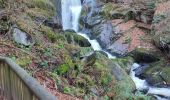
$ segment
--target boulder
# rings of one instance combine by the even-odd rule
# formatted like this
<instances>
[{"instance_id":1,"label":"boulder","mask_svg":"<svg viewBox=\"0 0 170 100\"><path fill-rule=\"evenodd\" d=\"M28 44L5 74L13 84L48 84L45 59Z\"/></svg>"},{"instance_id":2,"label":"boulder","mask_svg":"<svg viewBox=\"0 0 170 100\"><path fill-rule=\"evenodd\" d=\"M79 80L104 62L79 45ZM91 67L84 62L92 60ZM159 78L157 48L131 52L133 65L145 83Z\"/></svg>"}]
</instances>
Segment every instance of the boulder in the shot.
<instances>
[{"instance_id":1,"label":"boulder","mask_svg":"<svg viewBox=\"0 0 170 100\"><path fill-rule=\"evenodd\" d=\"M112 20L113 32L108 35L103 35L104 38L105 38L108 36L110 36L111 42L105 42L104 40L105 39L101 39L103 43L107 43L104 48L106 49L113 54L117 55L118 56L122 56L129 55L133 57L137 62L145 62L145 63L157 61L161 56L161 55L158 49L154 46L150 40L150 36L148 36L146 32L138 27L137 23L133 20L131 20L127 22L125 22L121 19L114 19L116 20ZM108 32L105 32L105 34L108 34ZM109 38L106 40L109 41ZM101 36L101 34L97 36Z\"/></svg>"},{"instance_id":2,"label":"boulder","mask_svg":"<svg viewBox=\"0 0 170 100\"><path fill-rule=\"evenodd\" d=\"M17 28L13 28L12 30L12 34L13 40L17 43L27 46L29 46L34 45L34 41L32 37L32 36L25 32Z\"/></svg>"},{"instance_id":3,"label":"boulder","mask_svg":"<svg viewBox=\"0 0 170 100\"><path fill-rule=\"evenodd\" d=\"M150 85L158 87L166 87L170 86L170 73L169 75L170 71L170 67L169 64L166 63L165 60L160 60L160 61L153 63L149 64L149 67L145 68L145 69L141 75L142 77L146 78L146 80Z\"/></svg>"}]
</instances>

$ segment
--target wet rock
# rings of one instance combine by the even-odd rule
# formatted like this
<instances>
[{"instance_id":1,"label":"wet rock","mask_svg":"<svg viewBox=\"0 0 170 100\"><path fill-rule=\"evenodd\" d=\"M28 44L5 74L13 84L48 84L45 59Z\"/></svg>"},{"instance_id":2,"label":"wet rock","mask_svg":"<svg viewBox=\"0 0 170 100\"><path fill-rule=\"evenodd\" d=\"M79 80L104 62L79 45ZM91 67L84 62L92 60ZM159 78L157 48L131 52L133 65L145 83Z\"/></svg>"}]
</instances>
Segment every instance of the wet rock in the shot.
<instances>
[{"instance_id":1,"label":"wet rock","mask_svg":"<svg viewBox=\"0 0 170 100\"><path fill-rule=\"evenodd\" d=\"M106 22L102 24L101 23L100 28L99 26L97 30L94 28L95 33L94 31L95 34L98 29L98 34L99 34L96 39L97 39L102 47L105 48L112 44L113 42L112 40L113 36L113 30L112 25L110 22Z\"/></svg>"},{"instance_id":2,"label":"wet rock","mask_svg":"<svg viewBox=\"0 0 170 100\"><path fill-rule=\"evenodd\" d=\"M94 17L88 17L84 20L85 28L91 28L95 26L96 25L100 24L102 21L101 17L100 16L96 16Z\"/></svg>"},{"instance_id":3,"label":"wet rock","mask_svg":"<svg viewBox=\"0 0 170 100\"><path fill-rule=\"evenodd\" d=\"M141 79L145 78L142 76L141 76L146 69L147 68L150 66L147 64L140 64L140 68L139 66L138 68L134 70L136 74L134 75L140 78Z\"/></svg>"},{"instance_id":4,"label":"wet rock","mask_svg":"<svg viewBox=\"0 0 170 100\"><path fill-rule=\"evenodd\" d=\"M27 33L17 28L13 28L12 31L13 33L12 34L13 40L17 43L27 46L33 45L34 43L34 41L32 37L30 37L32 36Z\"/></svg>"}]
</instances>

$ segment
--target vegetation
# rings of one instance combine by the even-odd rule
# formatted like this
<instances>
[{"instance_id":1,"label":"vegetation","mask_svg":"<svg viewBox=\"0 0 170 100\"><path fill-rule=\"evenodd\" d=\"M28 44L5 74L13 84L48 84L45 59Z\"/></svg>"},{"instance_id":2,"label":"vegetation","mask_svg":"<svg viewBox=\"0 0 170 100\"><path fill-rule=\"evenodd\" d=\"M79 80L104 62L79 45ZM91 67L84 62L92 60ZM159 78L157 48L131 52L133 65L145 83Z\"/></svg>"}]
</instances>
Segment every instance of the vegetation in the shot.
<instances>
[{"instance_id":1,"label":"vegetation","mask_svg":"<svg viewBox=\"0 0 170 100\"><path fill-rule=\"evenodd\" d=\"M111 2L102 4L99 12L96 11L94 15L93 14L95 24L95 14L97 13L98 19L97 24L90 26L90 30L95 39L99 40L101 42L100 38L104 40L102 36L110 37L105 40L108 43L105 49L109 50L113 53L115 53L112 47L115 43L119 44L113 48L120 47L119 46L126 50L127 55L116 59L109 59L104 52L94 51L91 46L88 40L72 31L63 31L60 24L56 18L57 14L55 0L0 0L0 55L9 57L24 69L48 90L56 96L60 96L65 99L63 95L73 99L98 100L154 100L154 97L146 95L140 91L136 91L134 83L130 77L130 69L135 61L142 63L148 63L148 66L142 74L144 78L152 77L152 80L149 80L149 83L162 82L160 76L170 83L169 74L170 69L162 54L156 54L160 52L151 50L153 45L149 40L149 46L145 43L148 43L142 38L146 38L146 34L142 30L149 30L148 33L152 30L147 26L152 19L152 25L159 24L169 16L162 14L152 15L153 11L157 5L157 1L150 2L146 4L144 1L138 2L136 1L128 6L123 4L118 3L118 4ZM169 53L169 35L167 35L169 31L167 26L162 35L161 32L157 35L157 42L154 41L155 45L159 44L163 45L165 50L160 49ZM26 34L26 40L32 39L33 44L29 45L25 45L17 42L14 38L14 28L15 28ZM86 16L90 8L84 7L82 13L81 21ZM107 34L109 26L100 26L108 22L111 24L111 34ZM131 19L136 24L130 28L127 24ZM87 26L82 22L81 22L81 27ZM100 32L106 28L103 34ZM160 37L164 37L160 43ZM147 34L147 36L151 36L152 34ZM139 34L140 39L137 39ZM158 32L154 30L151 32ZM127 35L128 31L130 35ZM118 48L118 51L122 51ZM135 5L136 3L140 5ZM142 6L142 8L137 8ZM123 37L121 41L121 37Z\"/></svg>"}]
</instances>

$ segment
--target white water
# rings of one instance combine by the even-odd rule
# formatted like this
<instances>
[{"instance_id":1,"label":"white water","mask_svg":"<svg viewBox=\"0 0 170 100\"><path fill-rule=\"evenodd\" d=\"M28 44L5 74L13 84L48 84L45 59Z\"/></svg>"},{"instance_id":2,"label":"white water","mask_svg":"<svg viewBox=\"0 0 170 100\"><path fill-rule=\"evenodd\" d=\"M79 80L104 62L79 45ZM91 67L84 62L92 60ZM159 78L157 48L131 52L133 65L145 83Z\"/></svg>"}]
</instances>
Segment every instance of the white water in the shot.
<instances>
[{"instance_id":1,"label":"white water","mask_svg":"<svg viewBox=\"0 0 170 100\"><path fill-rule=\"evenodd\" d=\"M76 31L78 35L80 35L87 39L91 44L93 49L97 51L104 51L108 56L108 58L112 59L116 57L114 56L113 56L109 53L103 50L102 49L98 42L96 41L98 40L92 40L85 34L78 32L79 20L80 15L82 7L81 5L81 1L79 0L62 0L62 20L63 30L65 30L72 29ZM142 80L135 76L135 72L134 70L139 67L141 66L135 63L134 64L131 70L131 77L135 84L137 89L140 90L149 89L148 94L154 94L155 96L159 100L167 100L169 99L162 98L156 95L161 95L166 97L170 97L170 89L166 88L161 88L151 87L147 84L146 80ZM92 0L88 0L86 1L90 1ZM93 0L92 2L94 3ZM91 11L90 13L92 13Z\"/></svg>"},{"instance_id":2,"label":"white water","mask_svg":"<svg viewBox=\"0 0 170 100\"><path fill-rule=\"evenodd\" d=\"M137 89L140 90L148 89L148 90L147 94L151 94L155 95L155 98L156 96L158 100L169 100L165 98L162 98L156 95L161 95L166 97L170 97L170 88L161 88L153 87L149 86L147 82L146 81L146 80L139 79L139 78L135 76L135 71L134 70L140 67L140 65L136 63L134 63L132 68L131 69L131 75L130 73L132 80L133 80L135 84Z\"/></svg>"},{"instance_id":3,"label":"white water","mask_svg":"<svg viewBox=\"0 0 170 100\"><path fill-rule=\"evenodd\" d=\"M131 69L131 74L130 74L132 79L134 82L136 86L136 89L139 90L143 90L148 88L147 82L144 80L142 80L135 76L135 71L134 70L139 67L140 67L140 65L136 63L134 63L132 68Z\"/></svg>"},{"instance_id":4,"label":"white water","mask_svg":"<svg viewBox=\"0 0 170 100\"><path fill-rule=\"evenodd\" d=\"M114 59L117 58L106 51L102 50L102 49L98 42L96 41L98 40L91 40L88 36L87 34L81 33L77 33L77 34L82 36L88 40L91 44L92 48L96 51L102 51L106 53L109 59Z\"/></svg>"},{"instance_id":5,"label":"white water","mask_svg":"<svg viewBox=\"0 0 170 100\"><path fill-rule=\"evenodd\" d=\"M92 40L85 34L78 32L79 23L79 19L81 12L82 7L81 5L81 1L79 0L62 0L62 20L63 30L73 29L73 30L77 32L77 34L82 36L88 40L91 44L92 48L96 51L101 51L105 52L108 56L108 58L113 59L116 57L114 56L113 56L109 53L106 51L102 50L102 49L98 42L96 41L98 40ZM92 0L88 0L88 2L90 1ZM92 3L93 4L94 4L93 0ZM86 1L87 0L83 1L86 2Z\"/></svg>"},{"instance_id":6,"label":"white water","mask_svg":"<svg viewBox=\"0 0 170 100\"><path fill-rule=\"evenodd\" d=\"M62 0L62 20L63 30L72 29L76 31L77 32L78 30L79 18L81 11L82 7L81 5L81 1L79 0Z\"/></svg>"}]
</instances>

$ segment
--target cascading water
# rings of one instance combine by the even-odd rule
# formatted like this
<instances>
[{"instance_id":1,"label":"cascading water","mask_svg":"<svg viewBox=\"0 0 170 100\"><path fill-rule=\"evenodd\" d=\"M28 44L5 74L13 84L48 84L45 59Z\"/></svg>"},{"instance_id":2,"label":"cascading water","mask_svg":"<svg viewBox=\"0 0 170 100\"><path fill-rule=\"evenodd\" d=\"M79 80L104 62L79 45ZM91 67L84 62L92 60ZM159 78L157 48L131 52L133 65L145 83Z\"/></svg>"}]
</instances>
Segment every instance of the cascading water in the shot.
<instances>
[{"instance_id":1,"label":"cascading water","mask_svg":"<svg viewBox=\"0 0 170 100\"><path fill-rule=\"evenodd\" d=\"M160 88L149 86L146 81L147 80L143 80L135 76L135 69L140 68L138 67L142 67L138 64L136 63L134 63L131 69L131 75L130 73L132 80L133 80L135 84L137 89L140 90L148 90L147 94L152 94L159 100L170 100L170 88ZM164 98L157 95L159 95L166 97Z\"/></svg>"},{"instance_id":2,"label":"cascading water","mask_svg":"<svg viewBox=\"0 0 170 100\"><path fill-rule=\"evenodd\" d=\"M115 56L113 56L109 53L103 50L102 49L97 41L98 40L90 40L90 39L87 34L82 34L84 33L79 32L78 28L79 26L79 19L81 12L82 7L81 4L81 0L62 0L61 5L62 3L62 20L63 30L73 29L73 30L77 32L77 34L82 36L88 40L91 44L94 50L99 51L103 51L107 54L109 59L115 58ZM148 89L148 94L152 94L156 96L158 100L168 100L170 99L162 98L159 96L158 95L164 96L166 97L170 97L170 89L168 88L160 88L152 87L147 84L146 80L142 80L139 78L135 76L135 69L136 69L141 66L135 63L131 69L131 77L135 84L137 89L140 90ZM88 17L92 15L93 9L94 11L93 6L95 5L95 1L93 0L84 0L84 2L88 3L89 1L93 5L91 10L88 15Z\"/></svg>"},{"instance_id":3,"label":"cascading water","mask_svg":"<svg viewBox=\"0 0 170 100\"><path fill-rule=\"evenodd\" d=\"M97 41L98 40L90 40L90 38L86 35L88 34L84 34L80 32L78 32L79 30L78 31L79 23L79 19L81 12L82 7L81 2L81 0L62 0L62 20L63 30L73 29L73 30L77 32L77 34L82 36L88 40L91 44L93 49L97 51L101 51L105 52L108 56L108 57L112 59L116 57L114 56L113 56L109 53L106 51L102 50L102 49ZM93 7L92 5L94 5L95 5L94 1L92 0L84 0L84 2L91 2L92 9L91 9L90 13L92 14Z\"/></svg>"},{"instance_id":4,"label":"cascading water","mask_svg":"<svg viewBox=\"0 0 170 100\"><path fill-rule=\"evenodd\" d=\"M76 31L77 33L78 29L78 24L79 18L81 11L82 7L81 5L81 1L79 0L62 0L62 20L63 30L72 29Z\"/></svg>"}]
</instances>

